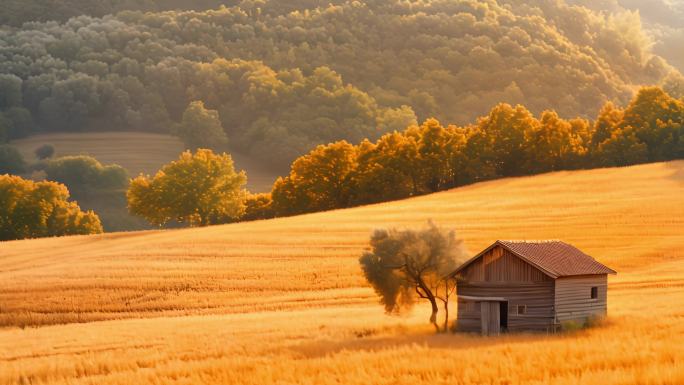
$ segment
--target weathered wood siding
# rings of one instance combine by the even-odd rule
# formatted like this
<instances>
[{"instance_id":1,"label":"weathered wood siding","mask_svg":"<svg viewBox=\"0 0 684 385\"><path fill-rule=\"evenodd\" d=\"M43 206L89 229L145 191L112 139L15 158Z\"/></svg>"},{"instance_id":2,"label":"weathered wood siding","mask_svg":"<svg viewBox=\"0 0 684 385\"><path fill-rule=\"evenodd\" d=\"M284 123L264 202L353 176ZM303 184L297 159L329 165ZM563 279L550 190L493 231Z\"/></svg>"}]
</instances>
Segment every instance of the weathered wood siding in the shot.
<instances>
[{"instance_id":1,"label":"weathered wood siding","mask_svg":"<svg viewBox=\"0 0 684 385\"><path fill-rule=\"evenodd\" d=\"M457 308L457 330L465 332L481 332L481 302L465 301L461 299L458 299Z\"/></svg>"},{"instance_id":2,"label":"weathered wood siding","mask_svg":"<svg viewBox=\"0 0 684 385\"><path fill-rule=\"evenodd\" d=\"M541 282L520 282L515 284L501 283L488 283L484 282L476 283L458 283L458 295L489 297L502 297L508 301L508 331L522 331L529 330L546 331L551 329L554 323L554 281L543 281ZM481 303L475 303L474 305L463 305L464 301L459 300L457 323L458 330L470 332L481 332L481 319L480 309ZM517 308L520 305L526 306L526 314L517 314ZM468 306L471 306L475 311L461 311Z\"/></svg>"},{"instance_id":3,"label":"weathered wood siding","mask_svg":"<svg viewBox=\"0 0 684 385\"><path fill-rule=\"evenodd\" d=\"M481 321L481 329L483 335L499 335L501 331L499 320L500 318L500 307L499 302L481 302L480 305L482 318Z\"/></svg>"},{"instance_id":4,"label":"weathered wood siding","mask_svg":"<svg viewBox=\"0 0 684 385\"><path fill-rule=\"evenodd\" d=\"M473 282L528 282L551 281L552 279L536 268L499 246L497 246L463 269L460 274L466 281Z\"/></svg>"},{"instance_id":5,"label":"weathered wood siding","mask_svg":"<svg viewBox=\"0 0 684 385\"><path fill-rule=\"evenodd\" d=\"M555 282L555 305L557 318L559 322L573 320L581 322L585 322L587 318L593 315L600 316L604 316L607 311L607 275L601 275L566 277L558 278ZM598 287L597 298L591 300L591 287Z\"/></svg>"},{"instance_id":6,"label":"weathered wood siding","mask_svg":"<svg viewBox=\"0 0 684 385\"><path fill-rule=\"evenodd\" d=\"M459 273L459 280L457 284L457 294L461 296L488 297L502 297L508 301L508 331L534 330L545 331L552 329L555 321L554 302L554 280L546 275L536 268L501 247L496 247L469 265ZM480 303L469 304L459 298L457 316L457 330L472 332L482 332ZM525 305L527 310L526 314L517 314L518 305Z\"/></svg>"}]
</instances>

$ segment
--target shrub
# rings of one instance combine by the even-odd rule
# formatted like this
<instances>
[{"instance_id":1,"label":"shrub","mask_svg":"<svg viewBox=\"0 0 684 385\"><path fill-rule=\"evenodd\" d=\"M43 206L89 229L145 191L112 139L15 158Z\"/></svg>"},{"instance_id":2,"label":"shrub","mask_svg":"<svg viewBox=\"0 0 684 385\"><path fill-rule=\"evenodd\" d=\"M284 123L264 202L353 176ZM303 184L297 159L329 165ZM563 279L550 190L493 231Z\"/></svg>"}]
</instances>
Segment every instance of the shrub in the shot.
<instances>
[{"instance_id":1,"label":"shrub","mask_svg":"<svg viewBox=\"0 0 684 385\"><path fill-rule=\"evenodd\" d=\"M54 154L55 152L54 146L50 144L45 144L35 149L34 153L39 160L43 160L51 158Z\"/></svg>"},{"instance_id":2,"label":"shrub","mask_svg":"<svg viewBox=\"0 0 684 385\"><path fill-rule=\"evenodd\" d=\"M569 321L565 321L561 322L561 330L565 332L572 332L582 330L584 327L584 323L576 320L567 320Z\"/></svg>"},{"instance_id":3,"label":"shrub","mask_svg":"<svg viewBox=\"0 0 684 385\"><path fill-rule=\"evenodd\" d=\"M46 179L66 184L70 189L80 191L85 191L93 189L122 189L126 187L128 182L128 175L125 169L117 165L112 165L104 166L93 157L80 155L82 156L67 156L48 161L45 167Z\"/></svg>"},{"instance_id":4,"label":"shrub","mask_svg":"<svg viewBox=\"0 0 684 385\"><path fill-rule=\"evenodd\" d=\"M606 321L605 316L601 315L591 315L584 320L570 320L561 322L561 330L567 332L572 332L581 330L586 329L598 327L605 325Z\"/></svg>"},{"instance_id":5,"label":"shrub","mask_svg":"<svg viewBox=\"0 0 684 385\"><path fill-rule=\"evenodd\" d=\"M245 213L241 218L242 221L246 221L275 218L275 213L273 209L271 195L268 193L262 193L260 194L249 194L245 201Z\"/></svg>"},{"instance_id":6,"label":"shrub","mask_svg":"<svg viewBox=\"0 0 684 385\"><path fill-rule=\"evenodd\" d=\"M22 155L15 147L7 145L0 145L0 175L5 174L23 174L26 170L26 164Z\"/></svg>"}]
</instances>

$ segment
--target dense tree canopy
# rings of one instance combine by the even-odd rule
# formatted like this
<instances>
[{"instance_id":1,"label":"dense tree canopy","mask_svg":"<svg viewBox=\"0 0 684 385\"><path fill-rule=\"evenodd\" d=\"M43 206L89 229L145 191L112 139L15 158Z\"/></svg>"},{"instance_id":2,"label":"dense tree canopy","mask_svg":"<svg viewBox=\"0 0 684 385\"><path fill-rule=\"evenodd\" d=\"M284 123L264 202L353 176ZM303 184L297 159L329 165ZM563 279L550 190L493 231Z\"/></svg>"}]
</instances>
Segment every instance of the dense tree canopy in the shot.
<instances>
[{"instance_id":1,"label":"dense tree canopy","mask_svg":"<svg viewBox=\"0 0 684 385\"><path fill-rule=\"evenodd\" d=\"M85 2L81 0L11 1L0 14L11 19L15 26L0 28L0 138L13 139L37 130L146 130L174 133L186 107L197 100L216 112L232 148L280 167L323 142L372 140L431 117L462 125L486 113L490 106L500 102L525 105L534 115L553 107L560 116L590 116L607 100L625 104L635 84L657 84L673 71L660 57L652 55L636 14L627 12L613 17L549 0L525 2L511 0L353 1L205 1L191 5L197 9L224 4L228 7L205 11L159 11L187 7L187 2L168 0ZM42 20L46 14L58 21L17 24L23 18ZM80 16L69 19L69 9L99 17ZM128 9L115 15L102 15ZM667 79L678 79L676 72Z\"/></svg>"},{"instance_id":2,"label":"dense tree canopy","mask_svg":"<svg viewBox=\"0 0 684 385\"><path fill-rule=\"evenodd\" d=\"M200 148L211 148L215 149L228 143L228 139L221 125L218 112L214 110L210 110L206 109L202 101L194 101L188 106L183 114L181 123L180 123L177 134L183 140L187 147L193 150Z\"/></svg>"},{"instance_id":3,"label":"dense tree canopy","mask_svg":"<svg viewBox=\"0 0 684 385\"><path fill-rule=\"evenodd\" d=\"M660 161L684 158L684 101L672 97L658 87L648 87L640 90L625 110L607 102L593 124L582 118L563 119L553 110L543 111L538 118L521 105L498 104L476 123L462 127L441 125L436 119L429 119L419 126L412 126L403 131L386 134L375 142L366 140L357 145L341 142L320 146L293 162L289 176L277 180L272 189L272 207L276 215L290 215L404 198L446 189L482 180L562 170L603 166L621 166L652 161Z\"/></svg>"},{"instance_id":4,"label":"dense tree canopy","mask_svg":"<svg viewBox=\"0 0 684 385\"><path fill-rule=\"evenodd\" d=\"M95 234L103 232L98 216L91 211L82 212L77 203L68 201L69 193L65 186L54 182L35 182L16 176L0 175L0 240L7 240L80 234Z\"/></svg>"},{"instance_id":5,"label":"dense tree canopy","mask_svg":"<svg viewBox=\"0 0 684 385\"><path fill-rule=\"evenodd\" d=\"M128 185L128 175L126 170L120 166L115 164L104 166L93 157L83 156L69 156L57 158L49 161L45 164L44 169L47 180L56 181L64 184L72 191L82 192L91 190L104 189L112 190L123 189Z\"/></svg>"},{"instance_id":6,"label":"dense tree canopy","mask_svg":"<svg viewBox=\"0 0 684 385\"><path fill-rule=\"evenodd\" d=\"M13 174L15 175L25 173L27 165L22 155L15 147L7 145L0 145L0 175L5 174Z\"/></svg>"},{"instance_id":7,"label":"dense tree canopy","mask_svg":"<svg viewBox=\"0 0 684 385\"><path fill-rule=\"evenodd\" d=\"M228 154L215 155L211 150L201 149L194 153L187 151L182 153L178 160L164 166L154 177L140 176L132 180L127 194L130 213L143 217L155 225L164 225L174 220L192 226L206 226L212 224L228 222L240 218L244 212L244 205L246 176L244 171L236 172L232 159Z\"/></svg>"}]
</instances>

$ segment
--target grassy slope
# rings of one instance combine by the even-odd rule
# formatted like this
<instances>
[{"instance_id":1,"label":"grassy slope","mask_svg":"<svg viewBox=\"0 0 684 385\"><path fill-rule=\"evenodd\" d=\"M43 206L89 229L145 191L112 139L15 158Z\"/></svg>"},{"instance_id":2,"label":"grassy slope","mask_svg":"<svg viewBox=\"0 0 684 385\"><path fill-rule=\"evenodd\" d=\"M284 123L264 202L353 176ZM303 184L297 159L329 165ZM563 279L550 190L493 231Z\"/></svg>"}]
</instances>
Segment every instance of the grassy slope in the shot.
<instances>
[{"instance_id":1,"label":"grassy slope","mask_svg":"<svg viewBox=\"0 0 684 385\"><path fill-rule=\"evenodd\" d=\"M43 144L52 144L56 150L55 156L74 155L84 154L93 156L104 164L115 163L120 165L127 169L133 177L141 173L153 175L163 165L177 158L184 149L183 144L177 138L168 135L132 132L105 132L101 133L64 133L35 135L24 139L14 141L10 144L17 146L27 160L33 161L35 157L33 151ZM246 157L239 154L233 154L237 169L246 169L248 176L248 190L255 192L264 192L269 191L277 175Z\"/></svg>"},{"instance_id":2,"label":"grassy slope","mask_svg":"<svg viewBox=\"0 0 684 385\"><path fill-rule=\"evenodd\" d=\"M684 383L684 311L684 161L623 168L559 173L489 182L405 201L269 221L175 231L135 233L11 242L0 247L0 324L6 327L0 330L0 385L24 380L36 383L269 383L278 379L288 383L374 383L393 384L548 383L565 384ZM371 290L365 285L356 262L373 227L392 225L418 226L430 218L459 232L474 253L496 239L535 239L558 238L574 244L620 272L609 280L609 323L601 328L564 336L522 335L483 339L464 335L434 336L425 324L425 311L419 308L404 319L384 315ZM20 330L19 325L40 326Z\"/></svg>"}]
</instances>

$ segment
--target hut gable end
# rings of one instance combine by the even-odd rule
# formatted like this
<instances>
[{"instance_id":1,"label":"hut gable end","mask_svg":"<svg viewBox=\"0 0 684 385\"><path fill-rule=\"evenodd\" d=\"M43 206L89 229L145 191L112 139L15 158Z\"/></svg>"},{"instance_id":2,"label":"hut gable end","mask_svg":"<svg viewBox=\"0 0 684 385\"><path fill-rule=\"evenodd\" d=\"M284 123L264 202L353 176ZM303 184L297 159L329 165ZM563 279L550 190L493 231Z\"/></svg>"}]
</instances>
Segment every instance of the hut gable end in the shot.
<instances>
[{"instance_id":1,"label":"hut gable end","mask_svg":"<svg viewBox=\"0 0 684 385\"><path fill-rule=\"evenodd\" d=\"M469 282L512 283L537 282L552 281L552 278L534 266L523 260L508 250L498 245L497 245L482 253L478 258L474 260L457 273L459 277Z\"/></svg>"}]
</instances>

